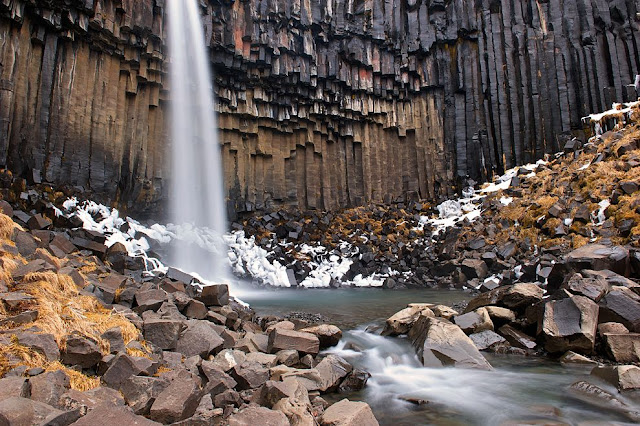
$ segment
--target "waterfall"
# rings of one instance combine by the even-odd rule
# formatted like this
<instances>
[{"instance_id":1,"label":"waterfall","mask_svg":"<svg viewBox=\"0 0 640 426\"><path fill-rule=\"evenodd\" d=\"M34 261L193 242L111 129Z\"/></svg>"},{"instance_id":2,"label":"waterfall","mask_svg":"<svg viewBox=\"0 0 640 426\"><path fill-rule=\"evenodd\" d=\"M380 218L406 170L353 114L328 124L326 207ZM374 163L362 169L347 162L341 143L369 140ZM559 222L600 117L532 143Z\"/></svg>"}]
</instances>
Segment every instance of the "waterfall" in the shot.
<instances>
[{"instance_id":1,"label":"waterfall","mask_svg":"<svg viewBox=\"0 0 640 426\"><path fill-rule=\"evenodd\" d=\"M225 244L222 237L226 231L226 212L221 158L213 96L213 81L200 13L198 0L168 0L170 74L170 118L172 151L171 164L170 212L173 223L180 228L183 234L192 234L191 241L176 245L172 248L171 261L177 267L187 272L194 272L211 281L227 281L230 275ZM195 243L201 236L203 229L217 236L205 251Z\"/></svg>"}]
</instances>

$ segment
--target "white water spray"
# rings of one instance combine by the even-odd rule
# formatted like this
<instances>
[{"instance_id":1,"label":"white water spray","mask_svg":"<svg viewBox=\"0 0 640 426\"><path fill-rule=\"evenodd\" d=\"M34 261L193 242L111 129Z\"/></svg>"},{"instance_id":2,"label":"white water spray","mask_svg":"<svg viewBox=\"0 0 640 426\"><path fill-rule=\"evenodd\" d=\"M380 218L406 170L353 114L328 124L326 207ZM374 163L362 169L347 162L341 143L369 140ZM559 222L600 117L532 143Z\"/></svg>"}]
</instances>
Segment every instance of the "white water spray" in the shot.
<instances>
[{"instance_id":1,"label":"white water spray","mask_svg":"<svg viewBox=\"0 0 640 426\"><path fill-rule=\"evenodd\" d=\"M226 249L222 236L226 230L226 212L224 199L222 167L213 99L213 86L203 29L197 0L168 0L168 4L171 99L171 135L172 139L171 212L172 221L186 231L198 232L197 226L208 228L218 237L209 252L193 244L179 245L173 249L172 264L188 272L196 272L202 277L212 281L227 281L230 276L226 254Z\"/></svg>"}]
</instances>

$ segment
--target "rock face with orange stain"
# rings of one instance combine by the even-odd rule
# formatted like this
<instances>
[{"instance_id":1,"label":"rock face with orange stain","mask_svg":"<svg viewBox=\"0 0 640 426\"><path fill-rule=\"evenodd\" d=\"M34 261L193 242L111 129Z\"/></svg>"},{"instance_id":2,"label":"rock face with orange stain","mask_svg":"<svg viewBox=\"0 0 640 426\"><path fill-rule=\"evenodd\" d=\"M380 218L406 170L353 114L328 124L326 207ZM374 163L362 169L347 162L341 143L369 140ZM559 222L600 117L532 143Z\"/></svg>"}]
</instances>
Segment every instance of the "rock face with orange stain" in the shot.
<instances>
[{"instance_id":1,"label":"rock face with orange stain","mask_svg":"<svg viewBox=\"0 0 640 426\"><path fill-rule=\"evenodd\" d=\"M511 1L391 0L335 0L323 2L276 0L202 2L203 23L216 75L216 95L227 191L230 211L251 211L280 206L328 210L370 202L448 196L461 178L482 179L493 170L528 162L565 146L561 136L583 129L580 118L590 112L607 109L613 102L637 97L631 85L638 67L638 27L635 2L578 1L574 2ZM90 0L79 2L32 0L1 0L0 5L0 147L0 162L23 176L41 176L44 181L82 186L130 209L147 209L167 196L169 151L165 122L170 91L167 78L166 27L164 0Z\"/></svg>"}]
</instances>

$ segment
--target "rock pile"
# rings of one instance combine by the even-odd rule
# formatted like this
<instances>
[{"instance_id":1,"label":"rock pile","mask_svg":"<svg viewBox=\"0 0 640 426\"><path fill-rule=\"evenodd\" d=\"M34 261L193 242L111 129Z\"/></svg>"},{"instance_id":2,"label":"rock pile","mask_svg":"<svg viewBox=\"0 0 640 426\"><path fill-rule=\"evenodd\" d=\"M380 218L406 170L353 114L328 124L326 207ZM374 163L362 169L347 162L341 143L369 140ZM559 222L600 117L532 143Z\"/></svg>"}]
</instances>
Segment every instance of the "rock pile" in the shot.
<instances>
[{"instance_id":1,"label":"rock pile","mask_svg":"<svg viewBox=\"0 0 640 426\"><path fill-rule=\"evenodd\" d=\"M253 311L230 297L226 284L199 287L193 277L171 268L164 277L147 275L140 258L132 258L117 244L107 248L103 235L76 227L66 218L56 215L48 193L31 190L14 205L0 200L0 230L2 247L0 288L0 418L10 424L119 424L242 425L265 424L378 425L368 404L344 400L332 406L320 396L326 393L355 391L365 386L369 373L356 369L337 355L318 355L321 349L337 344L342 331L333 325L285 321L275 317L257 319Z\"/></svg>"}]
</instances>

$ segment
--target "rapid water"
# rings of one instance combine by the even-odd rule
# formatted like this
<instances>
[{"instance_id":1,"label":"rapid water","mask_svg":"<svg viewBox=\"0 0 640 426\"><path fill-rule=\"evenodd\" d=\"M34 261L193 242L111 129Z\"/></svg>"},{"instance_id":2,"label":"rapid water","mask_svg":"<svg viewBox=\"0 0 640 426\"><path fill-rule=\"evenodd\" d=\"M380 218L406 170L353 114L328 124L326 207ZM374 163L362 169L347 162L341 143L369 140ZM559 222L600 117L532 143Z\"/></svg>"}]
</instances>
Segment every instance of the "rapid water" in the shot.
<instances>
[{"instance_id":1,"label":"rapid water","mask_svg":"<svg viewBox=\"0 0 640 426\"><path fill-rule=\"evenodd\" d=\"M423 368L406 338L383 337L378 334L383 320L412 302L453 303L470 298L467 292L428 290L389 291L375 289L287 290L261 291L247 299L259 314L285 314L298 311L322 315L326 320L342 327L345 332L340 345L325 352L339 354L355 366L370 372L372 376L364 390L355 394L330 396L326 398L364 400L370 404L381 425L462 425L565 424L572 425L633 424L636 414L628 415L625 411L640 413L640 401L629 395L619 394L616 389L589 375L591 367L565 367L554 361L522 356L501 356L483 353L494 367L494 371L482 371L448 368ZM570 386L580 380L591 382L610 393L627 405L627 409L618 409L608 404L602 404L571 391Z\"/></svg>"},{"instance_id":2,"label":"rapid water","mask_svg":"<svg viewBox=\"0 0 640 426\"><path fill-rule=\"evenodd\" d=\"M208 250L203 250L193 243L174 244L170 264L189 272L195 272L204 278L213 281L226 281L230 278L226 258L226 249L222 236L226 231L226 212L223 188L222 166L213 98L213 82L200 14L198 0L171 0L167 3L170 64L171 125L172 154L171 163L171 215L173 223L182 228L180 234L198 233L196 226L207 228L216 235L213 253ZM184 238L188 241L197 240L197 234L192 238Z\"/></svg>"}]
</instances>

